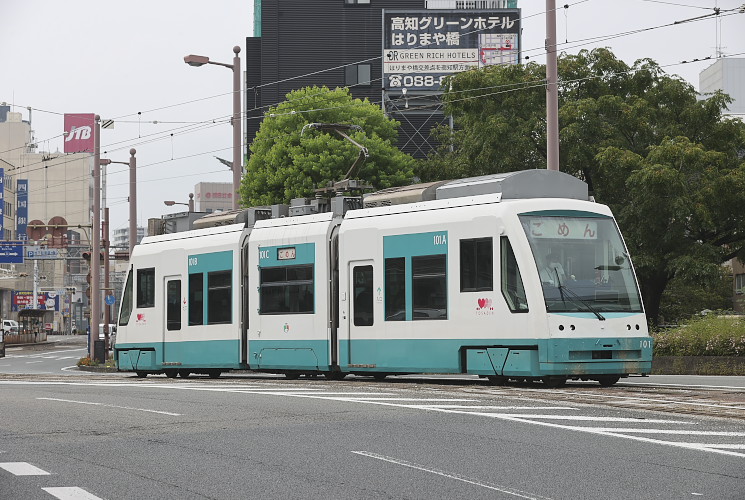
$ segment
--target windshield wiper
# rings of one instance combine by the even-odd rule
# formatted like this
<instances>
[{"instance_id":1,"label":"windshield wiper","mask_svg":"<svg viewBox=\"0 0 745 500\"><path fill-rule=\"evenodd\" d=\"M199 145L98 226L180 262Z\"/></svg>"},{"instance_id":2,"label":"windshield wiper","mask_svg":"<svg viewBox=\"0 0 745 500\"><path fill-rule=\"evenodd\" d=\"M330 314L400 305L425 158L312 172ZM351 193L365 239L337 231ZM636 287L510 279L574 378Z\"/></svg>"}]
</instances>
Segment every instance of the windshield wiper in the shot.
<instances>
[{"instance_id":1,"label":"windshield wiper","mask_svg":"<svg viewBox=\"0 0 745 500\"><path fill-rule=\"evenodd\" d=\"M576 304L579 303L583 305L588 311L593 313L598 319L602 321L607 319L599 312L588 303L583 300L580 296L573 291L563 285L559 277L558 271L555 268L557 280L559 290L561 295L562 301L564 301L564 295L565 291L570 300Z\"/></svg>"}]
</instances>

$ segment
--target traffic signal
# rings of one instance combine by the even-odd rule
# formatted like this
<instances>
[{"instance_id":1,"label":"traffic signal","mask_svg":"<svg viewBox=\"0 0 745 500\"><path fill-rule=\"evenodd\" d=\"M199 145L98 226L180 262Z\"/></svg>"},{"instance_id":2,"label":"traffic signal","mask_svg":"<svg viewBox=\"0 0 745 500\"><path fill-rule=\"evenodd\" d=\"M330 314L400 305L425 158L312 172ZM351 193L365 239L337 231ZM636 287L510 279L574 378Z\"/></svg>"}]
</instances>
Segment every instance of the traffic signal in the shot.
<instances>
[{"instance_id":1,"label":"traffic signal","mask_svg":"<svg viewBox=\"0 0 745 500\"><path fill-rule=\"evenodd\" d=\"M91 260L91 256L92 252L88 251L84 251L80 254L85 261L90 262ZM100 262L103 263L104 261L104 254L102 251L100 254Z\"/></svg>"}]
</instances>

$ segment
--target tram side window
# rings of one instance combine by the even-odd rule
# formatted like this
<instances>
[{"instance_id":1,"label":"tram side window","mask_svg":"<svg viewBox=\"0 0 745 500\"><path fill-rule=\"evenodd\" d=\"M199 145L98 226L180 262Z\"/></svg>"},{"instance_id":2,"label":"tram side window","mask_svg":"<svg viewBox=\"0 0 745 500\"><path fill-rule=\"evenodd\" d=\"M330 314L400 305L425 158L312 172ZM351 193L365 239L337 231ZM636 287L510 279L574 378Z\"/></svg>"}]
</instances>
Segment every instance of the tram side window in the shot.
<instances>
[{"instance_id":1,"label":"tram side window","mask_svg":"<svg viewBox=\"0 0 745 500\"><path fill-rule=\"evenodd\" d=\"M424 320L447 319L447 285L446 254L419 256L412 257L412 303L413 309L412 320Z\"/></svg>"},{"instance_id":2,"label":"tram side window","mask_svg":"<svg viewBox=\"0 0 745 500\"><path fill-rule=\"evenodd\" d=\"M208 324L219 324L230 323L232 319L231 289L232 271L228 270L208 273L208 295L207 299L208 307Z\"/></svg>"},{"instance_id":3,"label":"tram side window","mask_svg":"<svg viewBox=\"0 0 745 500\"><path fill-rule=\"evenodd\" d=\"M406 321L406 294L405 271L405 258L401 257L385 259L385 315L386 321Z\"/></svg>"},{"instance_id":4,"label":"tram side window","mask_svg":"<svg viewBox=\"0 0 745 500\"><path fill-rule=\"evenodd\" d=\"M146 269L139 269L137 272L137 308L150 308L155 306L155 268L148 268Z\"/></svg>"},{"instance_id":5,"label":"tram side window","mask_svg":"<svg viewBox=\"0 0 745 500\"><path fill-rule=\"evenodd\" d=\"M132 305L133 281L132 270L130 270L128 274L124 291L118 324L122 326L128 325L132 310Z\"/></svg>"},{"instance_id":6,"label":"tram side window","mask_svg":"<svg viewBox=\"0 0 745 500\"><path fill-rule=\"evenodd\" d=\"M354 326L373 326L373 266L357 266L353 268L354 296Z\"/></svg>"},{"instance_id":7,"label":"tram side window","mask_svg":"<svg viewBox=\"0 0 745 500\"><path fill-rule=\"evenodd\" d=\"M312 314L314 310L314 287L313 264L308 265L288 266L268 268L262 268L260 272L260 314Z\"/></svg>"},{"instance_id":8,"label":"tram side window","mask_svg":"<svg viewBox=\"0 0 745 500\"><path fill-rule=\"evenodd\" d=\"M170 280L167 282L166 293L167 306L166 314L167 330L172 331L181 330L181 309L180 305L181 297L181 280Z\"/></svg>"},{"instance_id":9,"label":"tram side window","mask_svg":"<svg viewBox=\"0 0 745 500\"><path fill-rule=\"evenodd\" d=\"M512 247L507 237L501 237L501 285L502 293L511 312L520 312L518 313L528 312L528 304L522 279Z\"/></svg>"},{"instance_id":10,"label":"tram side window","mask_svg":"<svg viewBox=\"0 0 745 500\"><path fill-rule=\"evenodd\" d=\"M204 275L201 273L194 273L189 275L189 299L188 304L189 308L188 319L190 326L203 325L204 321L203 295L204 289Z\"/></svg>"},{"instance_id":11,"label":"tram side window","mask_svg":"<svg viewBox=\"0 0 745 500\"><path fill-rule=\"evenodd\" d=\"M492 237L476 239L460 240L460 292L489 291L493 291L493 248Z\"/></svg>"}]
</instances>

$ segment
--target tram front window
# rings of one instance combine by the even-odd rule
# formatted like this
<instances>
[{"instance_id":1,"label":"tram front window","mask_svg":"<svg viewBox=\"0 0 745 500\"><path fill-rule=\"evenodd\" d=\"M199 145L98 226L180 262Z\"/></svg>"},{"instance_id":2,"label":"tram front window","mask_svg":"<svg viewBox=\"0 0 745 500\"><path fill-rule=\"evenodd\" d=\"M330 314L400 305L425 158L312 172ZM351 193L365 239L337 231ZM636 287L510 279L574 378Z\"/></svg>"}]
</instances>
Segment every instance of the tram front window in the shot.
<instances>
[{"instance_id":1,"label":"tram front window","mask_svg":"<svg viewBox=\"0 0 745 500\"><path fill-rule=\"evenodd\" d=\"M636 281L627 252L614 220L604 216L581 217L538 215L521 215L520 219L528 239L542 285L547 311L554 312L642 312L641 302Z\"/></svg>"}]
</instances>

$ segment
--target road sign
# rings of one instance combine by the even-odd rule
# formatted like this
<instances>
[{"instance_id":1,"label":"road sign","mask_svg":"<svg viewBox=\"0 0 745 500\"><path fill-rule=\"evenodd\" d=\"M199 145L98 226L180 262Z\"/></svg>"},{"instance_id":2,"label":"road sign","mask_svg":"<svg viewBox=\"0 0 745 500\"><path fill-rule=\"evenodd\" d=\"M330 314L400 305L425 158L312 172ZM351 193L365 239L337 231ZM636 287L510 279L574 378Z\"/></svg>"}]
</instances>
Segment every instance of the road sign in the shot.
<instances>
[{"instance_id":1,"label":"road sign","mask_svg":"<svg viewBox=\"0 0 745 500\"><path fill-rule=\"evenodd\" d=\"M113 306L116 301L116 297L113 295L106 295L105 298L105 304L111 306L112 304Z\"/></svg>"}]
</instances>

